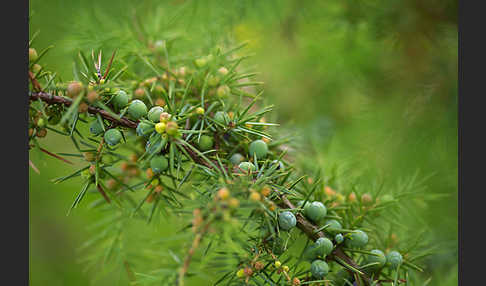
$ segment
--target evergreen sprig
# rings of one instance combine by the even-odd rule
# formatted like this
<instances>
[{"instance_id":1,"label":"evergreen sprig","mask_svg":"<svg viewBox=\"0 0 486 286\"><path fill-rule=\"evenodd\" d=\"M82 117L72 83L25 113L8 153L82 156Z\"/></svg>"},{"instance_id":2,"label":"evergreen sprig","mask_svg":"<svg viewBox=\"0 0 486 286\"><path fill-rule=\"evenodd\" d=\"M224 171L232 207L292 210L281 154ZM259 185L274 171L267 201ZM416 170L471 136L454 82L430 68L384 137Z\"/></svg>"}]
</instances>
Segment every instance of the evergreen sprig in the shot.
<instances>
[{"instance_id":1,"label":"evergreen sprig","mask_svg":"<svg viewBox=\"0 0 486 286\"><path fill-rule=\"evenodd\" d=\"M243 53L244 44L226 48L216 47L207 54L196 56L169 53L171 38L152 41L138 27L140 48L118 58L115 50L104 63L103 53L91 51L91 59L80 50L77 61L73 66L74 80L66 83L38 63L47 49L38 54L30 41L29 58L30 99L29 114L29 146L70 164L66 157L82 159L84 166L72 173L54 180L56 184L78 177L82 178L81 188L70 208L70 213L88 196L97 196L91 207L106 210L106 219L94 227L99 231L93 239L84 243L82 250L94 248L93 255L86 260L88 268L108 261L123 266L132 285L156 283L184 285L186 278L195 275L205 278L205 270L220 277L214 285L376 285L408 283L409 270L423 271L416 261L427 253L419 242L399 249L396 235L382 236L386 224L381 221L404 199L413 193L406 189L395 197L341 189L317 172L312 176L303 174L286 151L287 138L278 138L278 124L267 122L273 106L263 106L261 100L263 95L262 82L251 79L257 74L244 68L241 63L248 56ZM188 241L188 245L177 244L156 270L133 268L140 260L161 261L161 256L143 250L135 255L127 251L122 238L127 225L144 221L151 222L158 213L185 224L171 235L156 241L170 246L181 240ZM49 131L69 137L78 153L56 154L41 147L41 140ZM399 224L398 220L391 220L389 224ZM30 166L38 172L33 161ZM196 262L200 268L191 268Z\"/></svg>"}]
</instances>

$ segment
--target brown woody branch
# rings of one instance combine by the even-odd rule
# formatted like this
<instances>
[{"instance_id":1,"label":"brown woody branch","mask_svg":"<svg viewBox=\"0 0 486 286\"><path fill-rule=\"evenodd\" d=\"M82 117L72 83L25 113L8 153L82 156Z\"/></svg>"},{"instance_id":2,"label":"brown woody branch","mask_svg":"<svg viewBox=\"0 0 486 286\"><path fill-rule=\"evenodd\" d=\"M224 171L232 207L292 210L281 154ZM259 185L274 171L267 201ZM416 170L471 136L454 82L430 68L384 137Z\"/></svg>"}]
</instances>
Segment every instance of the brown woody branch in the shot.
<instances>
[{"instance_id":1,"label":"brown woody branch","mask_svg":"<svg viewBox=\"0 0 486 286\"><path fill-rule=\"evenodd\" d=\"M296 213L297 227L302 231L310 238L314 241L321 237L326 237L322 231L317 231L318 227L310 222L300 213ZM99 114L104 118L112 122L117 125L129 128L136 128L139 123L123 117L119 119L114 117L104 110L89 105L88 112L92 114ZM69 107L72 103L72 100L64 97L58 96L43 92L38 92L36 93L31 93L30 98L32 100L40 99L49 104L63 104ZM334 257L338 257L354 268L360 269L359 267L339 246L328 256L328 260L334 260ZM177 144L184 148L193 161L209 168L213 168L212 165L207 162L203 159L195 152L188 147L181 144ZM286 208L296 208L284 195L281 196L282 202L279 207ZM362 278L369 284L373 280L363 273ZM218 162L214 161L213 162L215 166L219 166ZM347 270L351 273L355 273L349 270ZM107 197L104 198L108 200Z\"/></svg>"},{"instance_id":2,"label":"brown woody branch","mask_svg":"<svg viewBox=\"0 0 486 286\"><path fill-rule=\"evenodd\" d=\"M102 109L93 106L89 106L87 111L91 114L100 114L104 118L114 123L117 125L129 128L137 128L138 122L122 117L118 119L114 117L106 111ZM62 104L66 106L70 106L72 104L72 100L64 97L58 96L44 92L35 92L30 94L30 99L33 100L41 99L43 101L49 104Z\"/></svg>"},{"instance_id":3,"label":"brown woody branch","mask_svg":"<svg viewBox=\"0 0 486 286\"><path fill-rule=\"evenodd\" d=\"M326 237L322 231L317 231L318 227L310 222L300 213L296 213L297 227L302 231L310 238L314 241L321 237ZM347 255L346 255L339 245L334 250L327 258L327 260L335 260L334 257L338 257L354 268L359 269L359 266ZM286 197L285 195L281 195L282 202L279 206L286 209L289 208L294 209L295 207ZM365 273L361 277L369 284L372 280ZM349 270L347 270L352 274L355 273Z\"/></svg>"}]
</instances>

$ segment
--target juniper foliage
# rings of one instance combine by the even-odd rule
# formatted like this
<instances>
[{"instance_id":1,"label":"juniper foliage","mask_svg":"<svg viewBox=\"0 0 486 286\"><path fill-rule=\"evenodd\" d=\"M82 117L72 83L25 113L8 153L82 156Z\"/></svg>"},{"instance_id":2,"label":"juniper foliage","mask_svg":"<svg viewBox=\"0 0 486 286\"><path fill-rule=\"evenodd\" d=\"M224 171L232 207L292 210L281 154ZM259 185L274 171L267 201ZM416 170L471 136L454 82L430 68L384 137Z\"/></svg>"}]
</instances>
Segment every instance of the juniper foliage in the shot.
<instances>
[{"instance_id":1,"label":"juniper foliage","mask_svg":"<svg viewBox=\"0 0 486 286\"><path fill-rule=\"evenodd\" d=\"M54 184L81 177L82 182L68 213L74 211L88 196L97 198L89 207L103 212L106 218L92 226L93 238L80 247L86 269L106 274L125 275L133 285L187 285L190 277L199 277L217 285L411 285L414 273L424 271L418 262L432 251L419 235L398 239L394 229L401 228L400 217L411 198L424 197L424 181L415 176L397 186L393 196L382 193L384 185L364 186L332 166L299 163L294 141L272 118L273 106L263 104L264 90L255 70L245 65L245 43L236 43L227 39L207 50L179 43L184 40L169 31L151 30L136 20L128 26L133 37L129 46L110 50L80 50L73 65L73 79L63 80L42 64L42 57L51 49L35 50L36 33L29 42L29 146L69 164L74 159L83 160L84 167L55 179ZM136 235L126 231L134 224L161 222L165 219L180 222L179 228L161 238L149 232ZM56 153L42 148L42 137L56 132L72 142L77 153ZM324 236L333 244L328 252L319 244ZM376 249L385 254L394 253L393 260L381 257ZM136 250L129 246L130 241L137 245ZM314 203L323 205L310 210ZM30 161L31 167L36 170L35 162Z\"/></svg>"}]
</instances>

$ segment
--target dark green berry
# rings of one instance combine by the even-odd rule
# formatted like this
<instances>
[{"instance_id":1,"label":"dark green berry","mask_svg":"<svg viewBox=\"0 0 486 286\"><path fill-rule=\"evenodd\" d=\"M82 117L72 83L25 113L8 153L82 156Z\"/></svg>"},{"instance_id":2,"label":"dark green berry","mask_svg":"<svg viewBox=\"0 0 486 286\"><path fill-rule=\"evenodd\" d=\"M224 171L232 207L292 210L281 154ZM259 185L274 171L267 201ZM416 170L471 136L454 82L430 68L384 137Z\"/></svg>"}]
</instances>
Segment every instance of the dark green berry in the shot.
<instances>
[{"instance_id":1,"label":"dark green berry","mask_svg":"<svg viewBox=\"0 0 486 286\"><path fill-rule=\"evenodd\" d=\"M153 172L156 173L160 173L164 171L168 168L168 160L163 155L159 155L152 158L150 162L150 166Z\"/></svg>"},{"instance_id":2,"label":"dark green berry","mask_svg":"<svg viewBox=\"0 0 486 286\"><path fill-rule=\"evenodd\" d=\"M206 151L212 149L213 145L213 139L211 136L203 135L202 135L200 139L198 144L199 148L203 151Z\"/></svg>"},{"instance_id":3,"label":"dark green berry","mask_svg":"<svg viewBox=\"0 0 486 286\"><path fill-rule=\"evenodd\" d=\"M123 108L128 104L129 100L130 99L128 94L124 91L123 90L119 90L112 100L114 106L119 109Z\"/></svg>"},{"instance_id":4,"label":"dark green berry","mask_svg":"<svg viewBox=\"0 0 486 286\"><path fill-rule=\"evenodd\" d=\"M154 125L147 122L143 122L143 121L137 125L136 132L138 136L146 136L150 134L154 131Z\"/></svg>"},{"instance_id":5,"label":"dark green berry","mask_svg":"<svg viewBox=\"0 0 486 286\"><path fill-rule=\"evenodd\" d=\"M147 118L151 121L156 123L160 121L160 114L164 112L164 110L162 107L158 106L153 106L148 112Z\"/></svg>"},{"instance_id":6,"label":"dark green berry","mask_svg":"<svg viewBox=\"0 0 486 286\"><path fill-rule=\"evenodd\" d=\"M321 202L315 201L313 202L305 205L304 209L304 213L306 217L315 222L317 222L325 217L327 213L327 210L325 206Z\"/></svg>"},{"instance_id":7,"label":"dark green berry","mask_svg":"<svg viewBox=\"0 0 486 286\"><path fill-rule=\"evenodd\" d=\"M104 132L102 125L100 124L98 120L94 120L90 125L89 129L90 133L96 136L99 135Z\"/></svg>"},{"instance_id":8,"label":"dark green berry","mask_svg":"<svg viewBox=\"0 0 486 286\"><path fill-rule=\"evenodd\" d=\"M352 232L351 232L347 238L345 240L345 245L349 248L360 248L364 246L368 243L368 237L366 233L360 230L356 230Z\"/></svg>"},{"instance_id":9,"label":"dark green berry","mask_svg":"<svg viewBox=\"0 0 486 286\"><path fill-rule=\"evenodd\" d=\"M376 249L373 250L370 251L370 252L375 254L378 256L372 255L367 255L366 259L367 263L379 263L379 264L367 267L372 270L374 270L379 269L384 266L387 260L384 253L380 250Z\"/></svg>"},{"instance_id":10,"label":"dark green berry","mask_svg":"<svg viewBox=\"0 0 486 286\"><path fill-rule=\"evenodd\" d=\"M327 263L325 261L321 260L314 260L311 265L311 273L314 278L318 279L322 279L327 275L329 271L329 267Z\"/></svg>"},{"instance_id":11,"label":"dark green berry","mask_svg":"<svg viewBox=\"0 0 486 286\"><path fill-rule=\"evenodd\" d=\"M133 119L137 120L141 118L146 115L147 115L147 108L144 102L140 100L136 99L131 102L128 108L128 113Z\"/></svg>"},{"instance_id":12,"label":"dark green berry","mask_svg":"<svg viewBox=\"0 0 486 286\"><path fill-rule=\"evenodd\" d=\"M241 171L242 172L246 174L250 171L253 172L255 169L256 168L254 164L250 162L241 162L238 166Z\"/></svg>"},{"instance_id":13,"label":"dark green berry","mask_svg":"<svg viewBox=\"0 0 486 286\"><path fill-rule=\"evenodd\" d=\"M317 246L317 254L323 257L331 253L333 249L333 245L332 241L327 238L323 237L321 237L317 239L315 243Z\"/></svg>"},{"instance_id":14,"label":"dark green berry","mask_svg":"<svg viewBox=\"0 0 486 286\"><path fill-rule=\"evenodd\" d=\"M121 132L117 129L110 129L106 131L104 135L104 139L107 143L108 145L113 146L117 144L121 141L122 137L122 136Z\"/></svg>"},{"instance_id":15,"label":"dark green berry","mask_svg":"<svg viewBox=\"0 0 486 286\"><path fill-rule=\"evenodd\" d=\"M229 123L230 119L227 113L223 111L218 111L214 116L214 121L215 121L223 125L227 125Z\"/></svg>"},{"instance_id":16,"label":"dark green berry","mask_svg":"<svg viewBox=\"0 0 486 286\"><path fill-rule=\"evenodd\" d=\"M341 228L342 230L342 226L337 220L332 219L325 221L324 225L330 225L325 229L328 233L332 234L336 234L338 233Z\"/></svg>"},{"instance_id":17,"label":"dark green berry","mask_svg":"<svg viewBox=\"0 0 486 286\"><path fill-rule=\"evenodd\" d=\"M249 147L249 155L253 158L254 155L256 155L257 159L262 159L267 155L268 151L268 147L266 143L262 140L256 140L252 142Z\"/></svg>"},{"instance_id":18,"label":"dark green berry","mask_svg":"<svg viewBox=\"0 0 486 286\"><path fill-rule=\"evenodd\" d=\"M344 241L344 238L342 234L341 233L337 233L339 234L336 234L334 240L335 238L336 243L340 244L341 243Z\"/></svg>"},{"instance_id":19,"label":"dark green berry","mask_svg":"<svg viewBox=\"0 0 486 286\"><path fill-rule=\"evenodd\" d=\"M284 211L279 214L278 220L280 228L284 230L289 230L296 226L296 218L294 214L292 212L288 211Z\"/></svg>"},{"instance_id":20,"label":"dark green berry","mask_svg":"<svg viewBox=\"0 0 486 286\"><path fill-rule=\"evenodd\" d=\"M390 268L395 269L403 262L403 258L401 254L399 252L395 251L390 251L386 256L386 263Z\"/></svg>"},{"instance_id":21,"label":"dark green berry","mask_svg":"<svg viewBox=\"0 0 486 286\"><path fill-rule=\"evenodd\" d=\"M237 153L233 154L230 158L230 162L234 165L237 165L242 162L245 158L239 153Z\"/></svg>"}]
</instances>

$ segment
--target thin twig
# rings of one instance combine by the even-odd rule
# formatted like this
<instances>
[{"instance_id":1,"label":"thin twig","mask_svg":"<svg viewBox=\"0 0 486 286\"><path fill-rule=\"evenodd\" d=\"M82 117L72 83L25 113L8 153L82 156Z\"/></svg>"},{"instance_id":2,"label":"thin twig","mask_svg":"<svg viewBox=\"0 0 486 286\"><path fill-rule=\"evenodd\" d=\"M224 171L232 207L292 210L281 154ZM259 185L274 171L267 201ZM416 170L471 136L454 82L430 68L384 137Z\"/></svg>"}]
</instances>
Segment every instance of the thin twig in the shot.
<instances>
[{"instance_id":1,"label":"thin twig","mask_svg":"<svg viewBox=\"0 0 486 286\"><path fill-rule=\"evenodd\" d=\"M39 147L40 150L45 153L51 156L67 163L72 165L74 164L70 161L56 154L52 153L49 151L41 147Z\"/></svg>"},{"instance_id":2,"label":"thin twig","mask_svg":"<svg viewBox=\"0 0 486 286\"><path fill-rule=\"evenodd\" d=\"M184 277L187 272L188 269L192 258L203 237L206 233L208 230L211 222L207 222L201 232L197 233L192 243L192 245L187 254L185 258L183 266L180 270L178 280L178 284L179 286L183 286L184 284Z\"/></svg>"}]
</instances>

